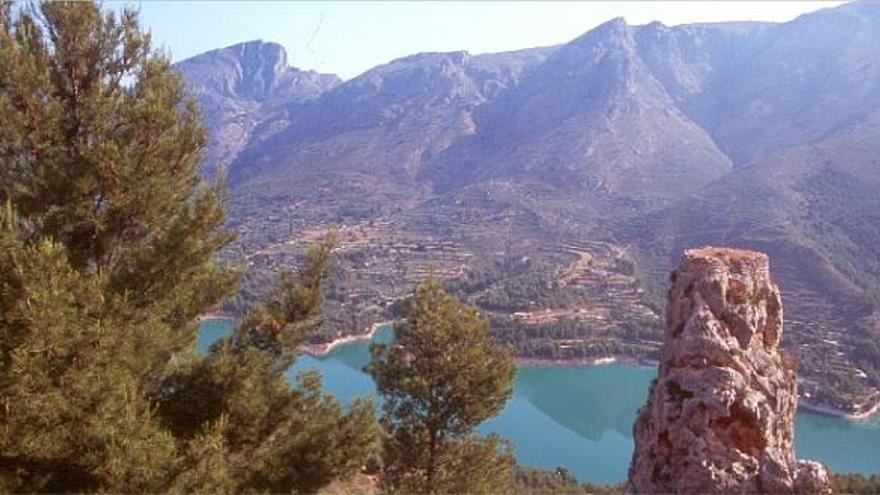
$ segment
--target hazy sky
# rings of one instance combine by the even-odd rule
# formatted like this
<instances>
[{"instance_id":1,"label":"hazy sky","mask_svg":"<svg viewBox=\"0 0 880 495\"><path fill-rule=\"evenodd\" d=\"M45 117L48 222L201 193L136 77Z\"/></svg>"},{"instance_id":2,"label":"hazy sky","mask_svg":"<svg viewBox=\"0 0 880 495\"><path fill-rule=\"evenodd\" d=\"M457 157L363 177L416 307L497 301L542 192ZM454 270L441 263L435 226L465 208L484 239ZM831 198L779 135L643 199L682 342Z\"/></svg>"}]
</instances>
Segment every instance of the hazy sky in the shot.
<instances>
[{"instance_id":1,"label":"hazy sky","mask_svg":"<svg viewBox=\"0 0 880 495\"><path fill-rule=\"evenodd\" d=\"M564 43L611 18L622 16L631 24L644 24L657 19L668 25L735 20L787 21L803 13L835 6L843 1L682 1L500 2L430 2L426 1L396 2L170 1L141 1L133 4L140 8L143 24L152 31L156 45L167 49L176 61L205 51L255 39L278 42L287 49L289 62L296 67L334 73L345 79L351 78L376 65L417 52L466 50L474 54ZM108 1L105 6L121 6L118 2Z\"/></svg>"}]
</instances>

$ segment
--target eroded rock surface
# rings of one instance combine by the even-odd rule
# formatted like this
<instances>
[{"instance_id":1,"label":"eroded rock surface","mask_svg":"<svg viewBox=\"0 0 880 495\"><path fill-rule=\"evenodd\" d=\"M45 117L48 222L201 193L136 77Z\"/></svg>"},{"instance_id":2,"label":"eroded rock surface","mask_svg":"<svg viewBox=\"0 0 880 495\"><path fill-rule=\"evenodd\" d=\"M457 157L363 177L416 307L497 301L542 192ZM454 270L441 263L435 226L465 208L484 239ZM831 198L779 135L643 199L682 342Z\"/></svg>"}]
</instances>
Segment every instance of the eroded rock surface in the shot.
<instances>
[{"instance_id":1,"label":"eroded rock surface","mask_svg":"<svg viewBox=\"0 0 880 495\"><path fill-rule=\"evenodd\" d=\"M629 493L830 493L827 470L819 463L794 460L793 429L797 400L795 363L778 352L784 322L779 288L770 279L768 256L757 252L710 247L686 251L680 267L671 274L666 315L666 328L658 376L652 384L647 404L641 408L634 426L635 449L629 471Z\"/></svg>"}]
</instances>

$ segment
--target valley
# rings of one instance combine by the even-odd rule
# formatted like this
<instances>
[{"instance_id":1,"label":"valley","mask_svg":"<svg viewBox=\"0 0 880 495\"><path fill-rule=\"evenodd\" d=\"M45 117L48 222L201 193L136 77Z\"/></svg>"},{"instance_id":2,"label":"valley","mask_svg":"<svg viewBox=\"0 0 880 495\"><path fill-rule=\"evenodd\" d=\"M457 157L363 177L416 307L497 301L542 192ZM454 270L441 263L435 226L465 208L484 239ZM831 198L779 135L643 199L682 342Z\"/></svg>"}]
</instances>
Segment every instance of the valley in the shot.
<instances>
[{"instance_id":1,"label":"valley","mask_svg":"<svg viewBox=\"0 0 880 495\"><path fill-rule=\"evenodd\" d=\"M256 41L209 52L177 64L208 118L207 171L226 167L229 187L229 228L239 235L222 259L248 267L244 290L224 309L240 312L267 291L280 268L297 265L306 247L333 228L339 241L327 308L328 324L315 343L365 331L373 323L396 317L400 302L420 280L432 275L489 316L494 334L517 346L521 358L571 360L613 356L652 359L660 345L667 275L685 248L706 245L741 247L768 253L786 305L784 349L798 360L804 398L853 414L869 409L880 400L880 198L880 147L876 138L880 122L880 67L873 52L880 41L880 6L872 2L855 2L809 14L784 24L745 22L667 26L655 23L635 27L615 18L564 45L478 55L461 52L414 54L374 68L350 80L290 67L280 45Z\"/></svg>"},{"instance_id":2,"label":"valley","mask_svg":"<svg viewBox=\"0 0 880 495\"><path fill-rule=\"evenodd\" d=\"M145 2L41 1L0 3L0 435L0 493L346 493L357 494L880 493L880 57L880 0L754 5L741 2L692 5L568 3Z\"/></svg>"}]
</instances>

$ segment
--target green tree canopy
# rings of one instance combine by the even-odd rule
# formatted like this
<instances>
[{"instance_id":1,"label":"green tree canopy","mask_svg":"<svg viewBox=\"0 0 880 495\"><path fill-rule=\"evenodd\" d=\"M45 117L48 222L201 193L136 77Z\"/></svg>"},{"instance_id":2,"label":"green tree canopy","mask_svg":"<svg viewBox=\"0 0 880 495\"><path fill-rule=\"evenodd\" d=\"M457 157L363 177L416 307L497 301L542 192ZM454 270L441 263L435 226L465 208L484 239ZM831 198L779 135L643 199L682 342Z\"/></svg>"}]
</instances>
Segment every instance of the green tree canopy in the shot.
<instances>
[{"instance_id":1,"label":"green tree canopy","mask_svg":"<svg viewBox=\"0 0 880 495\"><path fill-rule=\"evenodd\" d=\"M158 317L167 324L162 339L151 338L141 344L142 365L149 368L166 364L169 356L191 346L195 317L232 291L237 277L233 271L216 266L213 255L233 238L222 226L224 213L222 181L206 185L198 173L204 136L200 115L168 60L151 49L149 37L140 31L134 11L126 10L122 15L104 14L92 3L47 2L36 8L23 7L13 16L13 3L0 5L0 202L12 201L21 219L20 233L31 241L48 238L62 245L72 267L82 273L105 276L104 297L125 303L131 319L145 321Z\"/></svg>"},{"instance_id":2,"label":"green tree canopy","mask_svg":"<svg viewBox=\"0 0 880 495\"><path fill-rule=\"evenodd\" d=\"M265 304L250 311L231 336L213 345L208 357L181 369L165 381L168 392L159 400L158 414L178 438L196 438L204 434L206 426L221 432L227 454L222 469L230 472L236 491L245 488L275 492L296 491L313 492L334 480L357 472L378 448L379 432L372 401L357 399L347 411L332 397L321 393L321 377L310 371L299 376L295 387L291 387L284 374L300 353L301 345L320 327L323 286L329 266L333 242L332 238L308 251L305 267L298 273L283 271L277 290Z\"/></svg>"},{"instance_id":3,"label":"green tree canopy","mask_svg":"<svg viewBox=\"0 0 880 495\"><path fill-rule=\"evenodd\" d=\"M321 325L322 284L329 268L332 241L314 248L301 271L284 273L271 300L249 313L234 333L205 356L195 354L197 319L236 289L238 271L216 264L214 255L233 238L223 227L225 193L222 178L209 185L198 174L205 137L198 110L165 56L153 50L132 9L115 15L90 2L47 2L34 5L0 4L0 204L6 205L0 217L0 491L314 491L335 478L356 472L375 448L378 436L371 403L359 401L348 409L320 391L320 377L307 373L291 386L283 374L298 355L302 342Z\"/></svg>"},{"instance_id":4,"label":"green tree canopy","mask_svg":"<svg viewBox=\"0 0 880 495\"><path fill-rule=\"evenodd\" d=\"M418 493L458 493L499 492L510 486L513 466L509 446L496 436L484 438L474 434L474 428L486 419L499 413L511 395L515 366L512 349L496 344L488 335L488 321L473 309L445 292L435 280L420 285L403 310L404 320L395 326L395 341L389 345L374 344L371 349L374 358L368 368L385 400L381 422L387 434L383 454L384 467L383 484L387 489Z\"/></svg>"}]
</instances>

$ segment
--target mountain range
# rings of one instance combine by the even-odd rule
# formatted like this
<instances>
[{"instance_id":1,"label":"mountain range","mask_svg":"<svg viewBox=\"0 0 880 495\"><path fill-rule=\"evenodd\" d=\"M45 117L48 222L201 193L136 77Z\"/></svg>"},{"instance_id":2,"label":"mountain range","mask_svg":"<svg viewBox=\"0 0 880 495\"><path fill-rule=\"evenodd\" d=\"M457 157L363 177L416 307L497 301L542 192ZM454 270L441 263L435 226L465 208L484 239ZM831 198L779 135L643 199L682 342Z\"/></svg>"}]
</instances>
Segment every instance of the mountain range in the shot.
<instances>
[{"instance_id":1,"label":"mountain range","mask_svg":"<svg viewBox=\"0 0 880 495\"><path fill-rule=\"evenodd\" d=\"M650 355L658 340L665 278L685 248L713 244L768 252L787 310L784 348L799 357L808 390L843 408L877 395L880 379L880 242L880 2L860 1L807 14L787 23L741 22L666 26L658 22L636 27L614 18L566 44L494 54L422 53L391 61L349 80L290 67L280 45L256 41L207 52L176 64L204 111L210 139L205 158L207 175L226 167L230 193L230 226L240 234L228 258L247 261L252 269L243 296L263 290L277 267L296 262L302 247L332 225L339 229L339 266L331 294L334 315L331 335L356 332L394 312L395 304L421 278L433 273L490 314L498 333L516 343L524 355L549 358L583 357L612 353Z\"/></svg>"}]
</instances>

